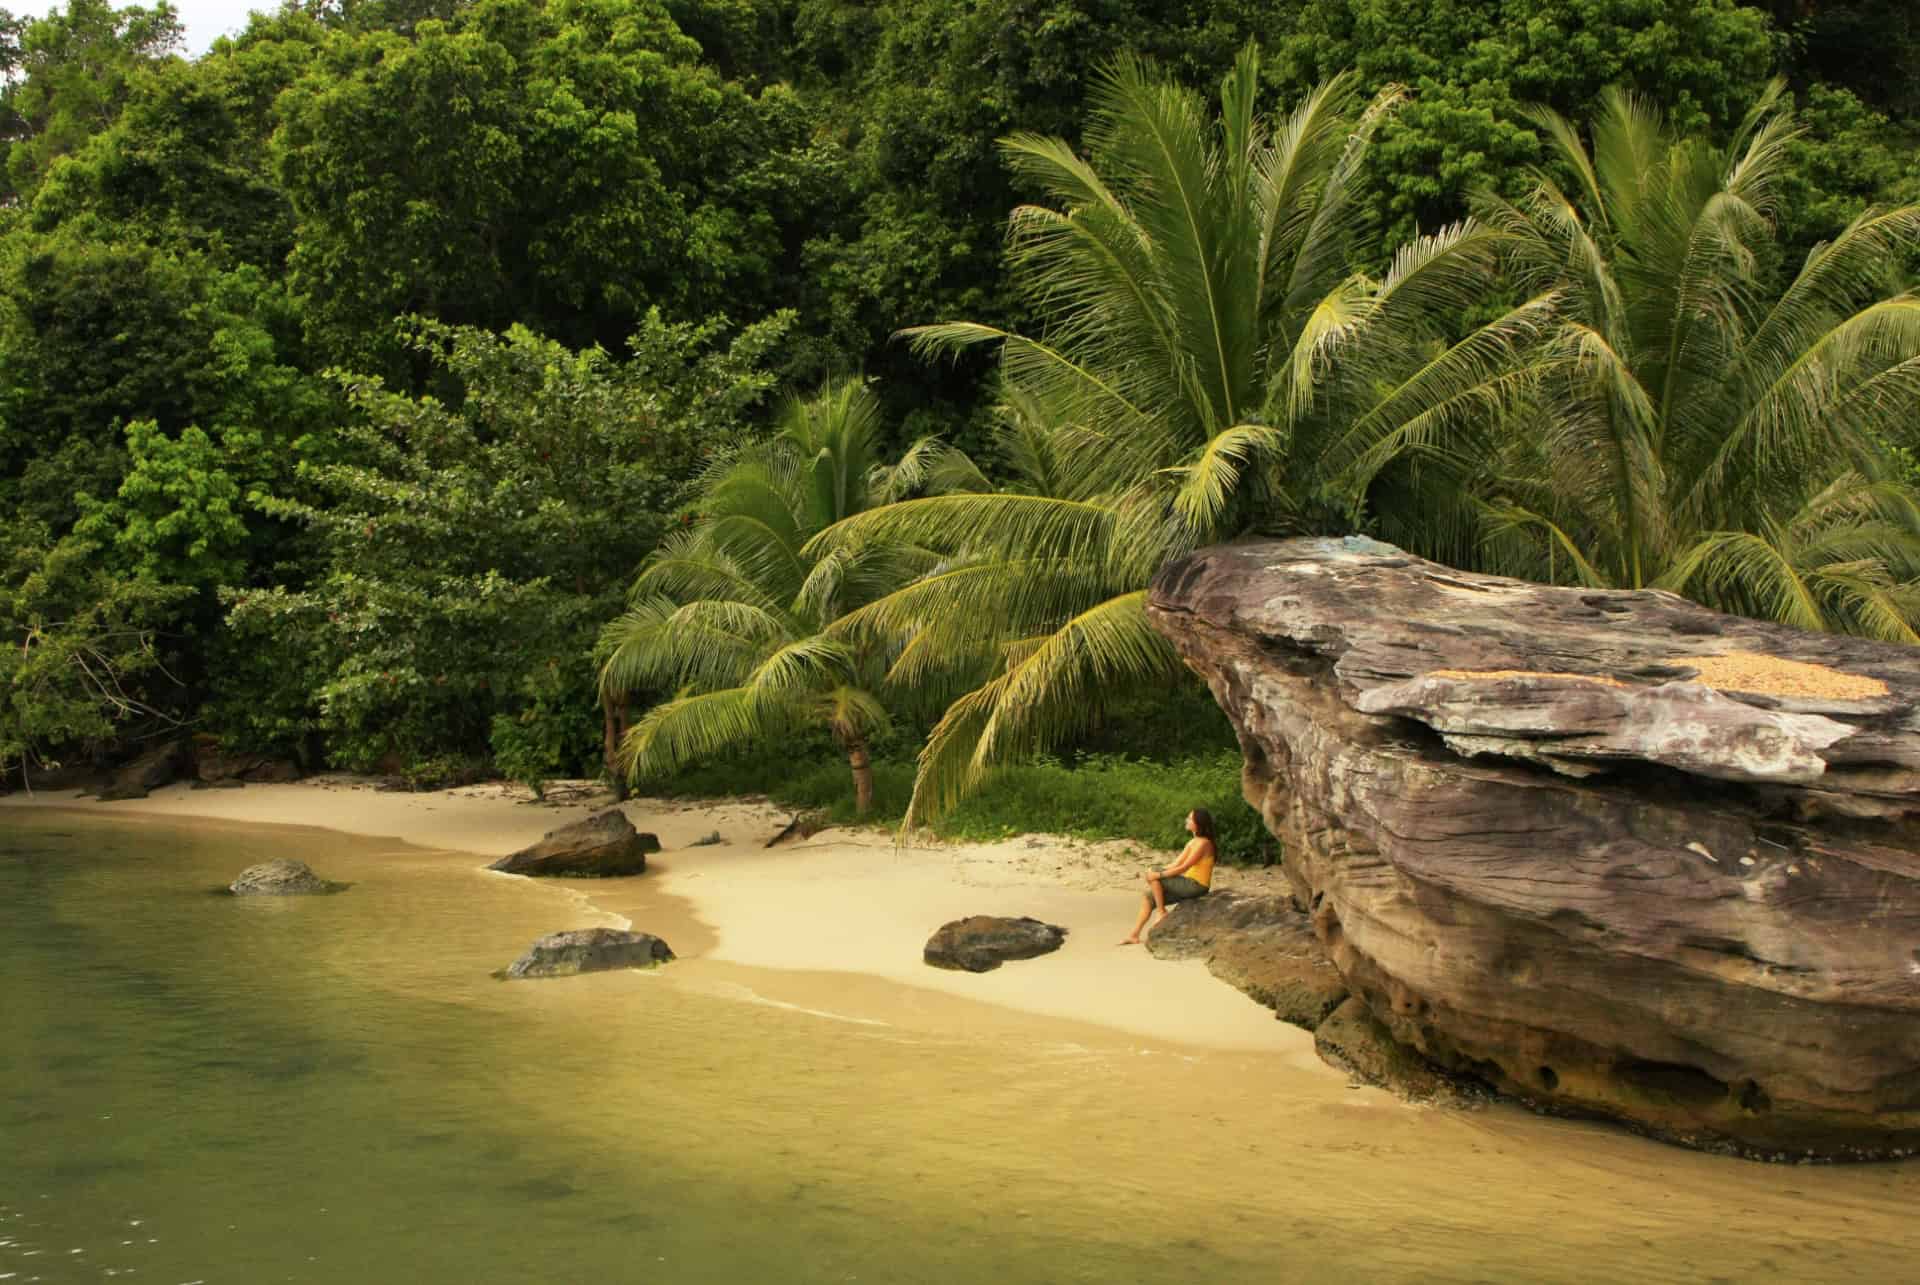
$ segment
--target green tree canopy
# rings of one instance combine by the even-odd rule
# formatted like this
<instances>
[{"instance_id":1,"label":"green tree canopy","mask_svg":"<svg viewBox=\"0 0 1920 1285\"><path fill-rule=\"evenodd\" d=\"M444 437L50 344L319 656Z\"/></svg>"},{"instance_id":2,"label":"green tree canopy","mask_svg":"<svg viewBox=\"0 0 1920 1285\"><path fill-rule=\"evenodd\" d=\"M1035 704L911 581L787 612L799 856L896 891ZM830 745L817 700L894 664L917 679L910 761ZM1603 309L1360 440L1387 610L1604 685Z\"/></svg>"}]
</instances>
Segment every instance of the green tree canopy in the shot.
<instances>
[{"instance_id":1,"label":"green tree canopy","mask_svg":"<svg viewBox=\"0 0 1920 1285\"><path fill-rule=\"evenodd\" d=\"M247 697L214 710L215 728L246 743L283 745L319 730L336 762L359 769L412 764L441 755L484 756L497 715L517 716L533 706L576 730L558 739L573 752L550 769L575 769L597 740L590 656L596 631L617 612L630 570L652 549L707 454L744 439L753 409L773 385L766 368L792 318L783 314L727 337L724 322L677 326L652 315L631 341L632 358L620 363L602 350L573 351L520 329L502 336L426 322L410 328L409 343L452 381L453 400L393 392L369 376L340 376L353 416L347 426L305 442L300 493L261 499L268 512L302 526L318 549L305 583L229 590L233 688Z\"/></svg>"},{"instance_id":2,"label":"green tree canopy","mask_svg":"<svg viewBox=\"0 0 1920 1285\"><path fill-rule=\"evenodd\" d=\"M479 0L447 21L424 20L410 37L383 30L332 33L309 71L280 99L275 172L297 218L290 270L325 349L341 358L386 365L370 345L390 317L407 312L491 329L522 322L575 345L618 341L652 305L682 318L719 310L730 300L764 305L782 246L775 212L735 200L735 192L769 156L804 146L805 120L782 89L753 97L714 74L659 0Z\"/></svg>"},{"instance_id":3,"label":"green tree canopy","mask_svg":"<svg viewBox=\"0 0 1920 1285\"><path fill-rule=\"evenodd\" d=\"M169 57L179 46L183 30L176 10L164 0L149 8L133 6L117 10L110 0L73 0L38 20L18 20L0 10L0 42L6 53L0 71L0 143L4 148L4 167L0 169L0 199L16 199L34 190L57 158L73 152L115 120L138 70Z\"/></svg>"}]
</instances>

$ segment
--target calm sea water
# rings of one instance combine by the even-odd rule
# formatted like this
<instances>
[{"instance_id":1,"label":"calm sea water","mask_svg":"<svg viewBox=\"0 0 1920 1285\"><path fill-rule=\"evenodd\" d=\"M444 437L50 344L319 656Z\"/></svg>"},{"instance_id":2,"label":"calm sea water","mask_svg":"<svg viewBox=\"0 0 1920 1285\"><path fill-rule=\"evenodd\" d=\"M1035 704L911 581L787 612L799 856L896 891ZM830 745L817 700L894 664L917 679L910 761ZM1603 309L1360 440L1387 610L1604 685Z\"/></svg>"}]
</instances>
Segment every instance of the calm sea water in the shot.
<instances>
[{"instance_id":1,"label":"calm sea water","mask_svg":"<svg viewBox=\"0 0 1920 1285\"><path fill-rule=\"evenodd\" d=\"M1198 1053L1003 1015L935 996L862 1017L859 1006L768 1005L780 979L688 960L660 972L510 984L488 977L541 932L602 922L578 889L486 875L475 859L308 831L186 825L16 811L0 814L0 1281L323 1282L713 1281L880 1282L1920 1279L1920 1167L1779 1168L1684 1153L1607 1130L1507 1112L1420 1112L1276 1057ZM355 885L342 896L280 900L213 896L242 866L282 854Z\"/></svg>"}]
</instances>

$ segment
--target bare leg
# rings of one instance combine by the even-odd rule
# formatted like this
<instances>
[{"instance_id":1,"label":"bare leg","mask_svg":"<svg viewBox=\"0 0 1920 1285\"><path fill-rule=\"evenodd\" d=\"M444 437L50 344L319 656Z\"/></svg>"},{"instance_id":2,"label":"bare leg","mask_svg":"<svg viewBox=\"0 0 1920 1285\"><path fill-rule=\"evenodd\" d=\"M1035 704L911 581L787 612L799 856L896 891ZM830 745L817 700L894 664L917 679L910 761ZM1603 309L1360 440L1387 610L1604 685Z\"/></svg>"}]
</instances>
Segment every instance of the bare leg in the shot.
<instances>
[{"instance_id":1,"label":"bare leg","mask_svg":"<svg viewBox=\"0 0 1920 1285\"><path fill-rule=\"evenodd\" d=\"M1158 917L1155 921L1156 925L1167 917L1168 911L1165 899L1165 894L1161 879L1156 876L1148 876L1148 882L1153 903L1158 912Z\"/></svg>"},{"instance_id":2,"label":"bare leg","mask_svg":"<svg viewBox=\"0 0 1920 1285\"><path fill-rule=\"evenodd\" d=\"M1137 920L1129 936L1123 939L1119 944L1140 944L1141 939L1139 934L1145 925L1153 909L1153 902L1150 895L1143 894L1143 903Z\"/></svg>"}]
</instances>

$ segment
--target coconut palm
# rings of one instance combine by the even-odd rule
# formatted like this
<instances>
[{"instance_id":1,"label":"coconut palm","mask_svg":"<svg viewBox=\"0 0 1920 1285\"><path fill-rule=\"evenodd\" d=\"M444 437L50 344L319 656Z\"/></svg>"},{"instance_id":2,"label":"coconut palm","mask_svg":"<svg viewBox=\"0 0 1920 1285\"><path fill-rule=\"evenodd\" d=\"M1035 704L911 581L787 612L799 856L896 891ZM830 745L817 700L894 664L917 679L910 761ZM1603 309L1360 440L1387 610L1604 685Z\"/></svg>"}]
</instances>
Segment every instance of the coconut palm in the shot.
<instances>
[{"instance_id":1,"label":"coconut palm","mask_svg":"<svg viewBox=\"0 0 1920 1285\"><path fill-rule=\"evenodd\" d=\"M881 644L892 657L892 680L959 689L922 753L908 824L948 807L999 763L1036 751L1075 729L1102 693L1166 678L1178 664L1143 612L1147 581L1170 556L1250 530L1351 530L1375 478L1398 461L1447 453L1459 433L1477 433L1524 389L1522 353L1551 320L1551 295L1532 299L1460 339L1457 318L1479 300L1497 259L1498 235L1467 223L1406 244L1378 279L1352 271L1363 242L1359 178L1370 139L1400 99L1392 89L1363 102L1350 76L1324 83L1277 121L1256 111L1259 54L1249 47L1223 83L1218 113L1138 60L1118 59L1095 88L1085 158L1062 140L1017 134L1001 143L1009 165L1051 199L1013 212L1009 248L1018 283L1043 324L1033 336L963 321L907 332L924 352L997 347L1005 393L1002 453L1021 470L1021 484L998 491L923 498L876 508L833 525L809 546L819 552L891 542L938 551L947 565L841 618L829 635Z\"/></svg>"},{"instance_id":2,"label":"coconut palm","mask_svg":"<svg viewBox=\"0 0 1920 1285\"><path fill-rule=\"evenodd\" d=\"M1671 588L1719 608L1798 624L1915 641L1920 514L1886 447L1889 433L1909 427L1920 409L1920 299L1889 284L1920 236L1920 206L1868 210L1775 286L1772 213L1796 131L1778 83L1763 94L1726 147L1675 135L1652 107L1620 90L1605 94L1588 144L1570 122L1547 111L1536 114L1558 170L1574 179L1569 190L1543 171L1520 203L1482 199L1480 216L1512 235L1513 264L1524 281L1565 290L1564 320L1529 426L1492 459L1496 484L1480 489L1484 557L1504 571L1596 585Z\"/></svg>"},{"instance_id":3,"label":"coconut palm","mask_svg":"<svg viewBox=\"0 0 1920 1285\"><path fill-rule=\"evenodd\" d=\"M711 470L701 490L698 520L663 543L636 578L628 611L606 628L601 640L603 694L614 700L639 690L671 690L678 694L648 711L622 738L617 758L634 781L664 775L699 759L811 725L826 727L849 759L858 811L867 812L873 797L870 740L891 724L882 689L885 667L870 646L824 632L842 614L899 585L932 563L915 549L844 542L818 555L805 551L814 534L876 503L934 485L979 481L965 457L932 441L922 442L891 468L878 465L879 425L875 400L859 382L841 382L809 400L789 403L776 436Z\"/></svg>"}]
</instances>

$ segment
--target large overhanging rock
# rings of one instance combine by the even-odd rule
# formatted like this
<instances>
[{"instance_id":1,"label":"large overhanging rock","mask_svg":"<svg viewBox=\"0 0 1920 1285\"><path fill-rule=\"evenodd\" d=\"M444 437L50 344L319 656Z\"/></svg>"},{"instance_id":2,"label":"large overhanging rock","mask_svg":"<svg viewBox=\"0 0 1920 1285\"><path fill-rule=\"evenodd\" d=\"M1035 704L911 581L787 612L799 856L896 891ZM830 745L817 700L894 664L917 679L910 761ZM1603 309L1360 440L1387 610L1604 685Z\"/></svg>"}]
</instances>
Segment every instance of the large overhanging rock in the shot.
<instances>
[{"instance_id":1,"label":"large overhanging rock","mask_svg":"<svg viewBox=\"0 0 1920 1285\"><path fill-rule=\"evenodd\" d=\"M1374 541L1276 541L1206 549L1165 567L1153 584L1147 611L1234 720L1245 756L1244 791L1283 843L1286 870L1311 908L1315 931L1351 988L1398 1039L1436 1062L1553 1109L1602 1112L1674 1140L1770 1155L1856 1157L1902 1154L1920 1146L1920 832L1920 649L1799 631L1717 614L1663 592L1591 592L1455 572Z\"/></svg>"}]
</instances>

